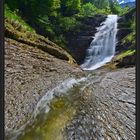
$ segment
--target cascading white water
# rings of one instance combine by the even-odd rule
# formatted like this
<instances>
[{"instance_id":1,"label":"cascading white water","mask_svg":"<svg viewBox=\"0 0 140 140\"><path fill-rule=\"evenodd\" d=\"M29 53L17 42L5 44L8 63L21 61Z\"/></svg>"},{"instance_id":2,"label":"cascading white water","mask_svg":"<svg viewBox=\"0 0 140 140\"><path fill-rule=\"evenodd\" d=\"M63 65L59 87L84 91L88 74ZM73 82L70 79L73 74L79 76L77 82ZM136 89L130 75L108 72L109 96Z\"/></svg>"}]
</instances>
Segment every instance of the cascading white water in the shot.
<instances>
[{"instance_id":1,"label":"cascading white water","mask_svg":"<svg viewBox=\"0 0 140 140\"><path fill-rule=\"evenodd\" d=\"M89 48L88 48L86 56L84 62L81 66L82 69L87 70L94 70L102 66L106 63L110 61L113 57L115 53L116 40L117 28L117 22L118 16L116 15L108 15L107 19L103 22L102 22L100 27L97 28L97 33L96 33L94 38L91 43Z\"/></svg>"}]
</instances>

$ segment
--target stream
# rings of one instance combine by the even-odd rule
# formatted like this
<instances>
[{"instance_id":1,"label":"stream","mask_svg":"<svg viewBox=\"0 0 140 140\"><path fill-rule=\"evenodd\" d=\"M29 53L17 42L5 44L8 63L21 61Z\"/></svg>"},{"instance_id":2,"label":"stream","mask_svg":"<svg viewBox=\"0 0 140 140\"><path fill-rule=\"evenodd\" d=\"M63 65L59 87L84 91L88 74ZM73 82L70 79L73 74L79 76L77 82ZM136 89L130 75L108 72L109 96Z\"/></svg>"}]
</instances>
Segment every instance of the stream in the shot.
<instances>
[{"instance_id":1,"label":"stream","mask_svg":"<svg viewBox=\"0 0 140 140\"><path fill-rule=\"evenodd\" d=\"M27 124L7 137L6 139L13 140L122 140L134 140L135 138L135 68L120 69L112 71L108 69L102 68L92 72L88 72L86 78L76 79L71 78L64 81L59 85L55 88L47 92L45 96L39 101L36 107L32 117Z\"/></svg>"},{"instance_id":2,"label":"stream","mask_svg":"<svg viewBox=\"0 0 140 140\"><path fill-rule=\"evenodd\" d=\"M105 71L104 69L102 70L103 69L88 73L87 72L87 77L84 77L80 79L75 79L73 78L67 79L64 81L59 85L45 94L38 103L33 114L33 115L29 121L23 126L18 130L6 137L6 139L15 140L63 140L67 139L67 136L66 131L67 127L73 118L74 118L84 102L85 99L85 95L91 94L86 91L86 89L89 85L100 81L100 79L99 75L101 75L106 72Z\"/></svg>"}]
</instances>

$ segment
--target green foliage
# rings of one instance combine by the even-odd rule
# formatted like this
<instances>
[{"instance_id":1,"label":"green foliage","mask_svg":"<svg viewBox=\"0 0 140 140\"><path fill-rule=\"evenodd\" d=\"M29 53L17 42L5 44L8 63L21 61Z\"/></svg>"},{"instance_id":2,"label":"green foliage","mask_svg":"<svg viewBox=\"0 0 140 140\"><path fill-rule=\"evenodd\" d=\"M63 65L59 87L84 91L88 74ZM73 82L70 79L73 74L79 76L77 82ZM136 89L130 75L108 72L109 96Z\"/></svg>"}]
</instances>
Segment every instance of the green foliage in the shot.
<instances>
[{"instance_id":1,"label":"green foliage","mask_svg":"<svg viewBox=\"0 0 140 140\"><path fill-rule=\"evenodd\" d=\"M7 5L5 5L5 12L4 10L5 17L6 19L7 17L8 21L9 19L12 24L16 24L16 30L23 30L31 32L35 32L35 30L26 23L18 14L18 10L16 10L13 12L11 11Z\"/></svg>"},{"instance_id":2,"label":"green foliage","mask_svg":"<svg viewBox=\"0 0 140 140\"><path fill-rule=\"evenodd\" d=\"M65 48L65 46L67 42L63 34L58 35L60 36L56 36L55 35L54 42L63 48Z\"/></svg>"},{"instance_id":3,"label":"green foliage","mask_svg":"<svg viewBox=\"0 0 140 140\"><path fill-rule=\"evenodd\" d=\"M97 9L94 5L90 3L87 3L83 5L80 11L79 15L86 16L90 16L96 13Z\"/></svg>"},{"instance_id":4,"label":"green foliage","mask_svg":"<svg viewBox=\"0 0 140 140\"><path fill-rule=\"evenodd\" d=\"M131 30L131 34L130 32L122 41L122 44L126 45L129 44L129 49L134 50L135 50L136 42L136 19L134 15L133 16L128 22L129 22L129 26Z\"/></svg>"},{"instance_id":5,"label":"green foliage","mask_svg":"<svg viewBox=\"0 0 140 140\"><path fill-rule=\"evenodd\" d=\"M10 0L12 1L9 0L5 0L5 2L12 11L19 8L18 1L19 0Z\"/></svg>"},{"instance_id":6,"label":"green foliage","mask_svg":"<svg viewBox=\"0 0 140 140\"><path fill-rule=\"evenodd\" d=\"M52 40L59 45L63 47L66 45L66 40L64 34L74 29L76 25L77 26L79 24L77 20L75 19L77 18L71 17L66 17L60 16L56 18L52 21L47 17L49 16L45 16L43 17L39 17L37 21L40 26L41 26L43 30L49 38L51 40Z\"/></svg>"},{"instance_id":7,"label":"green foliage","mask_svg":"<svg viewBox=\"0 0 140 140\"><path fill-rule=\"evenodd\" d=\"M62 15L67 16L71 16L79 12L81 7L81 0L61 0L61 9Z\"/></svg>"},{"instance_id":8,"label":"green foliage","mask_svg":"<svg viewBox=\"0 0 140 140\"><path fill-rule=\"evenodd\" d=\"M125 43L132 42L132 41L134 38L134 33L133 32L129 34L123 39L123 43Z\"/></svg>"},{"instance_id":9,"label":"green foliage","mask_svg":"<svg viewBox=\"0 0 140 140\"><path fill-rule=\"evenodd\" d=\"M134 50L129 50L125 51L120 54L116 57L116 60L119 60L127 56L132 55L137 51Z\"/></svg>"},{"instance_id":10,"label":"green foliage","mask_svg":"<svg viewBox=\"0 0 140 140\"><path fill-rule=\"evenodd\" d=\"M128 12L129 11L129 7L126 6L125 8L121 8L119 15L121 16L122 15Z\"/></svg>"},{"instance_id":11,"label":"green foliage","mask_svg":"<svg viewBox=\"0 0 140 140\"><path fill-rule=\"evenodd\" d=\"M54 16L55 17L59 14L60 4L60 0L48 0L48 5L47 6L49 14L49 16Z\"/></svg>"},{"instance_id":12,"label":"green foliage","mask_svg":"<svg viewBox=\"0 0 140 140\"><path fill-rule=\"evenodd\" d=\"M90 2L90 3L94 4L97 8L102 9L108 7L109 7L109 0L83 0L84 5L85 4Z\"/></svg>"},{"instance_id":13,"label":"green foliage","mask_svg":"<svg viewBox=\"0 0 140 140\"><path fill-rule=\"evenodd\" d=\"M131 28L134 32L136 28L136 18L134 17L131 22Z\"/></svg>"},{"instance_id":14,"label":"green foliage","mask_svg":"<svg viewBox=\"0 0 140 140\"><path fill-rule=\"evenodd\" d=\"M131 26L130 27L132 30L132 32L126 36L123 40L123 43L127 43L131 42L131 47L134 48L135 47L136 33L136 28L135 30L136 26L136 24L135 26L136 22L134 17L130 22L131 22Z\"/></svg>"},{"instance_id":15,"label":"green foliage","mask_svg":"<svg viewBox=\"0 0 140 140\"><path fill-rule=\"evenodd\" d=\"M54 35L55 37L55 32L53 30L53 26L51 22L48 17L49 16L40 16L42 17L38 17L36 21L36 24L39 25L40 25L40 26L49 37L52 38Z\"/></svg>"},{"instance_id":16,"label":"green foliage","mask_svg":"<svg viewBox=\"0 0 140 140\"><path fill-rule=\"evenodd\" d=\"M32 17L36 16L34 17L41 15L57 16L59 12L60 6L60 0L39 0L41 1L35 0L11 0L13 1L9 0L6 0L6 4L7 3L11 10L15 10L17 8L27 16L34 16Z\"/></svg>"},{"instance_id":17,"label":"green foliage","mask_svg":"<svg viewBox=\"0 0 140 140\"><path fill-rule=\"evenodd\" d=\"M89 3L85 3L82 7L80 11L77 15L81 17L94 16L92 15L99 14L105 14L106 15L111 14L110 6L109 8L108 6L102 9L97 8L95 5L90 2Z\"/></svg>"},{"instance_id":18,"label":"green foliage","mask_svg":"<svg viewBox=\"0 0 140 140\"><path fill-rule=\"evenodd\" d=\"M78 21L73 17L63 17L61 18L60 18L59 22L60 22L59 26L60 26L62 32L66 32L71 31L77 24L78 26Z\"/></svg>"},{"instance_id":19,"label":"green foliage","mask_svg":"<svg viewBox=\"0 0 140 140\"><path fill-rule=\"evenodd\" d=\"M50 39L55 42L58 42L58 44L66 44L65 33L70 32L71 32L77 29L78 30L77 26L80 24L78 20L79 17L83 17L82 18L95 15L96 14L116 14L120 15L125 13L128 11L128 7L124 8L122 8L117 4L116 0L5 0L5 4L9 8L4 8L6 9L5 16L11 19L15 20L19 22L26 27L28 31L33 31L33 30L30 26L34 27L38 33L48 37ZM26 23L25 21L21 19L26 19ZM27 21L28 24L26 24Z\"/></svg>"},{"instance_id":20,"label":"green foliage","mask_svg":"<svg viewBox=\"0 0 140 140\"><path fill-rule=\"evenodd\" d=\"M127 11L128 13L129 7L125 6L127 7L123 8L115 1L111 0L109 0L109 6L111 10L112 14L116 14L120 16L126 13Z\"/></svg>"}]
</instances>

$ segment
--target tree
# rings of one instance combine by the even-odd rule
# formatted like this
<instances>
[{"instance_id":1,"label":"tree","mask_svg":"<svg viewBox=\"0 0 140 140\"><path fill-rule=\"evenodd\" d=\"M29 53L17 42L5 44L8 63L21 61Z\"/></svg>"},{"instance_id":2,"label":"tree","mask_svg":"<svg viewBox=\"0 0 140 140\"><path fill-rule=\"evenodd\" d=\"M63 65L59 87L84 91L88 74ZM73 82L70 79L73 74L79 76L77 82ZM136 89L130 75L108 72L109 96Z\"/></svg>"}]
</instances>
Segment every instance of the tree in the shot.
<instances>
[{"instance_id":1,"label":"tree","mask_svg":"<svg viewBox=\"0 0 140 140\"><path fill-rule=\"evenodd\" d=\"M47 7L49 10L49 16L55 16L55 17L59 14L60 6L60 0L48 0L49 2L48 6L47 4L48 7Z\"/></svg>"},{"instance_id":2,"label":"tree","mask_svg":"<svg viewBox=\"0 0 140 140\"><path fill-rule=\"evenodd\" d=\"M81 0L61 0L61 10L62 14L66 16L70 16L79 12L81 7Z\"/></svg>"},{"instance_id":3,"label":"tree","mask_svg":"<svg viewBox=\"0 0 140 140\"><path fill-rule=\"evenodd\" d=\"M113 14L118 14L119 16L119 12L120 13L122 8L121 7L118 2L115 1L117 0L109 0L109 3L111 11Z\"/></svg>"},{"instance_id":4,"label":"tree","mask_svg":"<svg viewBox=\"0 0 140 140\"><path fill-rule=\"evenodd\" d=\"M109 5L109 0L83 0L83 2L84 4L89 3L89 2L93 4L98 8L102 9L108 7Z\"/></svg>"},{"instance_id":5,"label":"tree","mask_svg":"<svg viewBox=\"0 0 140 140\"><path fill-rule=\"evenodd\" d=\"M81 15L86 16L93 15L93 13L95 13L97 9L94 5L90 3L87 3L83 5L80 12Z\"/></svg>"}]
</instances>

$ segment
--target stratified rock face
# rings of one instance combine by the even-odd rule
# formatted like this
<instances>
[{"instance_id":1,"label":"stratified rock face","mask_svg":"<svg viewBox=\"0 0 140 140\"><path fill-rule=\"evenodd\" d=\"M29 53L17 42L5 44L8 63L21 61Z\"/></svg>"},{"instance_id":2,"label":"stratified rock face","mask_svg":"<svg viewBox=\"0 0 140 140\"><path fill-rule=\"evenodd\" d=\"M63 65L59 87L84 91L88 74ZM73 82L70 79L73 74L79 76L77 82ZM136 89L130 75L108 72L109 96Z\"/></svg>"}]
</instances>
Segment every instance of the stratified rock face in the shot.
<instances>
[{"instance_id":1,"label":"stratified rock face","mask_svg":"<svg viewBox=\"0 0 140 140\"><path fill-rule=\"evenodd\" d=\"M118 42L116 46L116 52L118 53L128 49L129 46L130 48L131 44L132 43L124 44L122 42L123 38L125 37L132 32L132 30L130 26L131 26L131 22L130 22L135 16L136 9L135 8L131 10L127 13L122 16L118 19L118 29L117 38Z\"/></svg>"},{"instance_id":2,"label":"stratified rock face","mask_svg":"<svg viewBox=\"0 0 140 140\"><path fill-rule=\"evenodd\" d=\"M73 56L79 64L83 63L86 53L87 48L89 47L91 42L93 39L92 37L95 35L96 31L96 27L99 27L102 21L103 22L106 18L108 16L102 15L96 15L93 17L89 17L85 19L82 19L82 24L79 32L74 31L69 33L65 36L67 36L68 43L68 47L70 50Z\"/></svg>"},{"instance_id":3,"label":"stratified rock face","mask_svg":"<svg viewBox=\"0 0 140 140\"><path fill-rule=\"evenodd\" d=\"M135 107L135 68L126 68L128 69L124 69L118 70L114 72L108 72L107 74L100 76L98 76L97 80L95 76L93 80L90 80L90 84L84 89L82 94L83 96L83 102L81 102L81 104L80 108L75 117L66 128L67 140L135 140L135 114L136 116Z\"/></svg>"}]
</instances>

